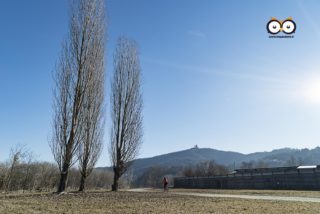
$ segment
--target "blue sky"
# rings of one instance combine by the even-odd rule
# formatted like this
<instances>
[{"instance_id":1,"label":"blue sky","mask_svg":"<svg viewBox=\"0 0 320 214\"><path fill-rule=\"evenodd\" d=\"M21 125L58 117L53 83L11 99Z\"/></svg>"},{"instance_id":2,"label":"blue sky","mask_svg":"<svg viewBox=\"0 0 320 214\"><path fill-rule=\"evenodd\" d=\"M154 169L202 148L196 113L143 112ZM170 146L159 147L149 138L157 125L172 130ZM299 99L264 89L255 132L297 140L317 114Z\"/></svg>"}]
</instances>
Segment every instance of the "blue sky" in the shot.
<instances>
[{"instance_id":1,"label":"blue sky","mask_svg":"<svg viewBox=\"0 0 320 214\"><path fill-rule=\"evenodd\" d=\"M319 145L320 139L320 20L320 1L261 1L161 0L108 0L107 4L108 18L107 71L107 94L109 94L109 78L112 71L112 53L118 36L125 35L138 41L143 72L144 110L144 143L139 157L146 157L189 148L197 144L201 147L207 147L248 153L258 151L266 151L282 147L305 148L313 148ZM6 159L12 146L19 143L24 144L37 155L38 159L52 161L52 157L48 144L52 114L52 72L60 51L61 44L67 33L68 19L68 5L66 0L3 0L0 5L0 161ZM271 39L266 31L266 23L273 17L283 20L291 16L297 24L297 29L293 39ZM108 153L104 151L98 165L103 166L109 164ZM108 129L106 130L105 147L109 141ZM107 118L111 118L108 110Z\"/></svg>"}]
</instances>

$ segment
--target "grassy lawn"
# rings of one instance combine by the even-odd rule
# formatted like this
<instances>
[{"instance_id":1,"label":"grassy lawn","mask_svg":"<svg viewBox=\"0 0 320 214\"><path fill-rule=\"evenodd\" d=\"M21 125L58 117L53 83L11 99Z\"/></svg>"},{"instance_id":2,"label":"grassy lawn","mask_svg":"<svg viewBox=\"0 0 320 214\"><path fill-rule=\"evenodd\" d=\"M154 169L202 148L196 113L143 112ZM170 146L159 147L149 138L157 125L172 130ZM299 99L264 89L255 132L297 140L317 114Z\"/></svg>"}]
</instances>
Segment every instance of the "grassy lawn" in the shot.
<instances>
[{"instance_id":1,"label":"grassy lawn","mask_svg":"<svg viewBox=\"0 0 320 214\"><path fill-rule=\"evenodd\" d=\"M320 203L286 202L236 199L214 198L209 198L190 196L175 195L170 193L154 192L147 192L143 193L135 192L120 192L116 193L110 192L91 192L82 194L76 193L72 193L61 195L56 195L51 193L45 194L23 194L7 196L1 195L0 200L0 213L283 213L287 212L294 213L319 213L320 207Z\"/></svg>"}]
</instances>

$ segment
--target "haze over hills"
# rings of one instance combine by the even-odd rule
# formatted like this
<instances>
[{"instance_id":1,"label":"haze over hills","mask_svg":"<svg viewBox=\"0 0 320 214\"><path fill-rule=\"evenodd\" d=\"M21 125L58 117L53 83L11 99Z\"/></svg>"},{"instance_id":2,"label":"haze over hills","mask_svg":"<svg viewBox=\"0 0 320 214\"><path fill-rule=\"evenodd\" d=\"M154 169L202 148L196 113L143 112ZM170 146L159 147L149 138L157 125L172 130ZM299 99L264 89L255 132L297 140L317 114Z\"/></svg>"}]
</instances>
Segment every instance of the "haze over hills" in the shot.
<instances>
[{"instance_id":1,"label":"haze over hills","mask_svg":"<svg viewBox=\"0 0 320 214\"><path fill-rule=\"evenodd\" d=\"M239 168L246 166L243 162L247 163L247 167L251 161L252 167L259 167L259 163L263 163L263 166L273 167L295 165L301 165L320 164L320 146L313 149L300 149L284 148L275 150L268 152L260 152L245 154L229 151L224 151L208 148L200 148L197 147L189 149L170 153L147 158L136 159L131 168L135 175L139 175L151 167L181 168L189 166L195 165L201 162L213 160L219 164L225 165L231 169L234 167Z\"/></svg>"},{"instance_id":2,"label":"haze over hills","mask_svg":"<svg viewBox=\"0 0 320 214\"><path fill-rule=\"evenodd\" d=\"M136 177L142 174L151 167L155 167L172 168L173 175L175 170L195 165L201 162L213 160L217 163L227 166L231 169L236 168L257 167L276 167L283 166L320 164L320 146L313 149L299 149L285 148L274 150L267 152L258 152L247 154L243 154L238 152L224 151L208 148L201 148L195 147L193 148L147 158L142 158L136 159L132 165L131 170ZM97 168L100 169L112 169L108 167Z\"/></svg>"}]
</instances>

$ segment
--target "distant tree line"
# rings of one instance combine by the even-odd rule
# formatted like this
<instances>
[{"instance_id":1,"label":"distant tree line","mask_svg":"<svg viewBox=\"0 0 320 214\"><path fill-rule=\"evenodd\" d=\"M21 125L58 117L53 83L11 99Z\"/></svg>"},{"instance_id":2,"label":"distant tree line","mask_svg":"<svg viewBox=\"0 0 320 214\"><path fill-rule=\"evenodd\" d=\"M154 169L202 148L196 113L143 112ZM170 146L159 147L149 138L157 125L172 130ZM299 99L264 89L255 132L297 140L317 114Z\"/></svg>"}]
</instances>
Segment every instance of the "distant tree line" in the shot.
<instances>
[{"instance_id":1,"label":"distant tree line","mask_svg":"<svg viewBox=\"0 0 320 214\"><path fill-rule=\"evenodd\" d=\"M223 175L227 174L230 170L226 166L218 164L214 160L209 161L204 161L197 164L185 167L181 166L170 166L172 167L164 166L153 166L148 168L141 174L140 174L133 179L130 186L139 187L162 187L162 181L163 177L167 177L169 181L169 186L172 186L174 177L187 176L185 177L204 176L208 176Z\"/></svg>"},{"instance_id":2,"label":"distant tree line","mask_svg":"<svg viewBox=\"0 0 320 214\"><path fill-rule=\"evenodd\" d=\"M57 188L59 177L59 170L57 164L46 162L40 162L36 160L32 152L31 152L23 146L19 145L11 149L10 155L8 160L0 164L0 190L4 192L21 190L24 191L52 191ZM106 170L94 169L91 174L86 183L88 188L93 189L109 188L111 187L113 172ZM79 187L81 176L81 169L74 167L70 169L67 188L74 190Z\"/></svg>"},{"instance_id":3,"label":"distant tree line","mask_svg":"<svg viewBox=\"0 0 320 214\"><path fill-rule=\"evenodd\" d=\"M143 173L137 176L134 177L136 178L132 181L131 186L136 187L153 187L158 188L163 186L162 182L163 176L167 177L169 182L169 186L173 186L173 178L177 176L182 176L183 174L183 167L175 167L157 166L153 166L148 168L143 172Z\"/></svg>"},{"instance_id":4,"label":"distant tree line","mask_svg":"<svg viewBox=\"0 0 320 214\"><path fill-rule=\"evenodd\" d=\"M201 162L193 166L186 167L183 171L183 175L187 177L202 176L208 176L225 175L229 172L228 168L226 166L218 164L213 160L209 161L207 161Z\"/></svg>"},{"instance_id":5,"label":"distant tree line","mask_svg":"<svg viewBox=\"0 0 320 214\"><path fill-rule=\"evenodd\" d=\"M56 163L42 162L37 161L35 155L24 146L18 145L11 149L10 155L7 161L0 163L0 191L4 192L15 191L55 191L59 183L60 171ZM162 187L162 180L165 175L169 180L169 185L172 186L174 177L185 176L192 177L224 175L233 170L232 166L225 166L212 161L205 161L185 167L181 166L153 166L146 169L141 172L130 169L125 172L118 182L118 186L122 188L137 187ZM93 168L91 173L86 180L86 189L110 189L114 181L114 172L112 167L108 168ZM75 165L69 169L68 178L66 185L66 190L78 190L81 183L82 175L81 177L82 169ZM269 167L268 163L263 160L253 161L242 162L238 168L264 168ZM290 156L281 166L292 166L301 164L302 160Z\"/></svg>"},{"instance_id":6,"label":"distant tree line","mask_svg":"<svg viewBox=\"0 0 320 214\"><path fill-rule=\"evenodd\" d=\"M314 164L314 161L308 159L308 157L303 159L300 157L295 157L292 155L289 156L281 157L280 161L278 156L278 158L275 158L276 162L273 161L268 159L256 160L245 161L241 162L238 168L248 169L257 168L279 167L284 167L297 166L305 164Z\"/></svg>"}]
</instances>

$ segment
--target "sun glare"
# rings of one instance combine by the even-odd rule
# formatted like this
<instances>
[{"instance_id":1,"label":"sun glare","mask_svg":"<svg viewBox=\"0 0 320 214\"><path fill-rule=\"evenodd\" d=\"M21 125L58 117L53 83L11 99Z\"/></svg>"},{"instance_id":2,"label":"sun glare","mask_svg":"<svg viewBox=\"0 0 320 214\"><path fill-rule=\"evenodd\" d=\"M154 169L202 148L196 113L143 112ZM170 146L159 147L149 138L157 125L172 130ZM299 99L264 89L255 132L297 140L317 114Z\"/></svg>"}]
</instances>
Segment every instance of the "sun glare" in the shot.
<instances>
[{"instance_id":1,"label":"sun glare","mask_svg":"<svg viewBox=\"0 0 320 214\"><path fill-rule=\"evenodd\" d=\"M307 101L311 103L320 104L320 77L312 79L310 79L305 82L303 89L303 95L306 100Z\"/></svg>"}]
</instances>

